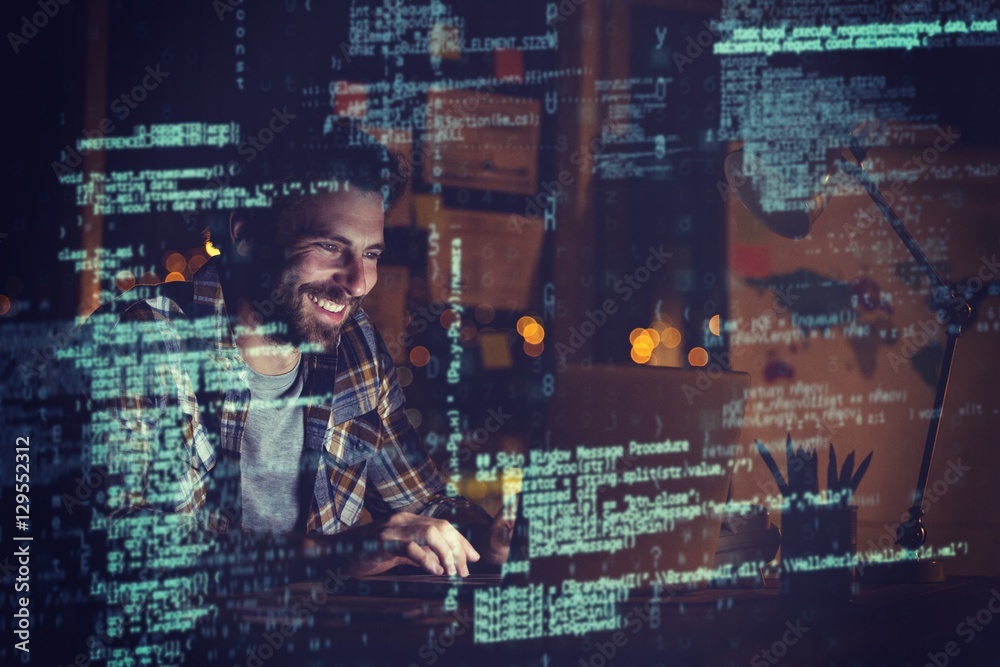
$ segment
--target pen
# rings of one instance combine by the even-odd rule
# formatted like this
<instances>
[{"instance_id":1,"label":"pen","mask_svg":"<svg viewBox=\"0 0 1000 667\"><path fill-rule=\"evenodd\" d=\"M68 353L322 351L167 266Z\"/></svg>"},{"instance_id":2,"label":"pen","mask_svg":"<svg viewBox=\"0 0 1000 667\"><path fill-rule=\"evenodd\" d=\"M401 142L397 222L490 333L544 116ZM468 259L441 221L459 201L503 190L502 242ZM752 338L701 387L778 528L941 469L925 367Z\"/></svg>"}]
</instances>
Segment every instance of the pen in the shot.
<instances>
[{"instance_id":1,"label":"pen","mask_svg":"<svg viewBox=\"0 0 1000 667\"><path fill-rule=\"evenodd\" d=\"M789 487L777 465L773 458L766 448L759 440L755 439L758 450L762 458L774 477L778 487L782 494L787 497L789 494Z\"/></svg>"}]
</instances>

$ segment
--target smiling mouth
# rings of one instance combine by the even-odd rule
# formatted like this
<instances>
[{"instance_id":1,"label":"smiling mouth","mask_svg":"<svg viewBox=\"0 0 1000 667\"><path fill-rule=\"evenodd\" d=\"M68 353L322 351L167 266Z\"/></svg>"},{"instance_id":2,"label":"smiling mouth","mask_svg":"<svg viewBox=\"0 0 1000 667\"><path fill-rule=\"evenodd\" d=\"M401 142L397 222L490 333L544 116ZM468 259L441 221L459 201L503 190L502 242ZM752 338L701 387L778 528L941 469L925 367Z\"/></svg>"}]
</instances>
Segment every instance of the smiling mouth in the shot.
<instances>
[{"instance_id":1,"label":"smiling mouth","mask_svg":"<svg viewBox=\"0 0 1000 667\"><path fill-rule=\"evenodd\" d=\"M318 307L323 310L332 314L339 314L346 308L346 304L338 304L328 300L320 298L306 292L306 296Z\"/></svg>"}]
</instances>

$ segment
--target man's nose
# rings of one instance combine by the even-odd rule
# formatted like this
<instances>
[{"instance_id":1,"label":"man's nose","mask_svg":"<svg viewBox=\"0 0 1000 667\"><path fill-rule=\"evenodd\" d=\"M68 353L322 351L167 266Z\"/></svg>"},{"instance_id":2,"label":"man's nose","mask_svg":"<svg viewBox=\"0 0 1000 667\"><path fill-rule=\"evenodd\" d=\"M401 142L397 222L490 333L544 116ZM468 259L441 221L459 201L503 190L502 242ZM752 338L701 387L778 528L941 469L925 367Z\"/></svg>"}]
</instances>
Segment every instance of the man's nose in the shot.
<instances>
[{"instance_id":1,"label":"man's nose","mask_svg":"<svg viewBox=\"0 0 1000 667\"><path fill-rule=\"evenodd\" d=\"M362 257L353 254L345 263L336 276L336 282L342 287L347 290L350 295L354 297L363 297L367 292L367 287L365 274Z\"/></svg>"}]
</instances>

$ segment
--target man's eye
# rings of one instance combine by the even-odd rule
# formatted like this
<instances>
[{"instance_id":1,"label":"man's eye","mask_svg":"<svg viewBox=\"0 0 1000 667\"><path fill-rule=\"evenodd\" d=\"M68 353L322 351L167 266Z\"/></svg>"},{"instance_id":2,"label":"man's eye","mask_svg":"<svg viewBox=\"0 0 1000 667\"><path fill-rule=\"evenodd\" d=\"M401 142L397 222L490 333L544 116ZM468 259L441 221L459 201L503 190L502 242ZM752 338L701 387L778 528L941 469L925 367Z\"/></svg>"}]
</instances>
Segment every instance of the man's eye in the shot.
<instances>
[{"instance_id":1,"label":"man's eye","mask_svg":"<svg viewBox=\"0 0 1000 667\"><path fill-rule=\"evenodd\" d=\"M315 245L328 252L334 252L339 251L339 246L335 244L323 242L319 242L315 244Z\"/></svg>"},{"instance_id":2,"label":"man's eye","mask_svg":"<svg viewBox=\"0 0 1000 667\"><path fill-rule=\"evenodd\" d=\"M374 252L370 252L365 254L365 257L373 261L378 261L380 257L380 253Z\"/></svg>"}]
</instances>

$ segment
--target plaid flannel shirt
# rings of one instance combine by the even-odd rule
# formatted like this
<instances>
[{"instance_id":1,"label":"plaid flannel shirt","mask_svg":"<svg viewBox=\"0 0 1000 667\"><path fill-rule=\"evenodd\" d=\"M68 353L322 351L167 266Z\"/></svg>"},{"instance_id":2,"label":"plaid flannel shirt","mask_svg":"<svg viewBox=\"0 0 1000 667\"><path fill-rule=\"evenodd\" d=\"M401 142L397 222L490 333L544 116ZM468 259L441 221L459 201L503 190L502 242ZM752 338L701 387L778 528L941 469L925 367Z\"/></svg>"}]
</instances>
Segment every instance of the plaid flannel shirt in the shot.
<instances>
[{"instance_id":1,"label":"plaid flannel shirt","mask_svg":"<svg viewBox=\"0 0 1000 667\"><path fill-rule=\"evenodd\" d=\"M120 394L104 404L103 441L94 446L96 457L107 470L110 512L144 509L177 512L193 516L204 529L222 531L239 523L239 459L249 407L248 371L233 338L214 259L196 273L192 283L175 282L144 289L149 297L119 304L120 318L104 313L104 322L115 323L104 338L116 351ZM299 487L303 512L297 529L309 534L335 534L358 524L366 507L375 519L403 510L472 523L489 522L488 514L462 497L448 497L441 477L404 413L404 399L389 352L364 312L359 308L343 327L336 355L302 354L307 373L303 393L305 440Z\"/></svg>"}]
</instances>

